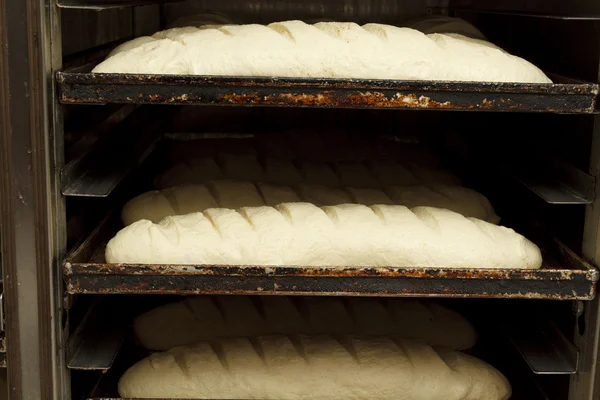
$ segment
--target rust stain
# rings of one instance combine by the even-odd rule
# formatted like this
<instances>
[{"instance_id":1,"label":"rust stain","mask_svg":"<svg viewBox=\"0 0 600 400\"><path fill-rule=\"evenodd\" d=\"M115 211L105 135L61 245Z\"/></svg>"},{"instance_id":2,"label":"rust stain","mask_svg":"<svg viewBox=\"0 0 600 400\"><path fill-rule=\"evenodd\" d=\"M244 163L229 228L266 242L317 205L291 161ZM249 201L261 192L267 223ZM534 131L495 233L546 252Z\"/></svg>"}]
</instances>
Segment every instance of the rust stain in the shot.
<instances>
[{"instance_id":1,"label":"rust stain","mask_svg":"<svg viewBox=\"0 0 600 400\"><path fill-rule=\"evenodd\" d=\"M130 276L141 275L160 275L173 276L188 275L192 276L197 275L232 277L345 277L367 278L390 277L421 279L478 279L493 280L508 279L537 280L572 280L577 275L586 275L586 271L562 269L546 269L534 270L512 269L460 268L384 267L308 267L295 266L209 265L152 265L130 264L79 264L75 263L67 265L71 275L126 275Z\"/></svg>"},{"instance_id":2,"label":"rust stain","mask_svg":"<svg viewBox=\"0 0 600 400\"><path fill-rule=\"evenodd\" d=\"M319 105L323 106L328 105L334 105L336 100L334 95L326 92L313 95L301 93L297 94L291 93L281 93L263 96L261 96L256 92L254 92L241 94L231 93L224 94L220 97L218 102L224 102L230 104L254 105L255 104L274 104L297 105L311 105L315 106Z\"/></svg>"},{"instance_id":3,"label":"rust stain","mask_svg":"<svg viewBox=\"0 0 600 400\"><path fill-rule=\"evenodd\" d=\"M456 107L450 101L443 102L433 101L430 97L421 95L421 96L413 94L405 94L398 92L393 97L387 97L384 93L367 91L355 94L351 94L347 96L349 103L356 106L360 106L389 108L428 108L451 109Z\"/></svg>"},{"instance_id":4,"label":"rust stain","mask_svg":"<svg viewBox=\"0 0 600 400\"><path fill-rule=\"evenodd\" d=\"M419 96L412 94L407 94L397 93L391 97L387 97L384 93L378 92L361 92L354 94L340 95L326 91L318 94L292 93L281 93L261 96L256 92L239 94L233 93L229 93L222 95L220 99L229 104L270 104L289 105L322 106L369 107L392 108L431 108L448 109L457 108L450 102L437 102L426 96Z\"/></svg>"},{"instance_id":5,"label":"rust stain","mask_svg":"<svg viewBox=\"0 0 600 400\"><path fill-rule=\"evenodd\" d=\"M576 291L575 286L566 291L553 291L550 287L533 290L528 286L520 286L529 281L561 282L556 284L563 285L581 279L590 280L590 271L557 269L523 270L376 267L357 268L353 267L297 267L275 266L179 265L144 265L71 263L72 275L65 275L68 293L123 293L140 294L144 293L181 294L226 294L315 295L383 296L406 297L423 296L427 297L553 299L557 300L594 298L594 286ZM486 289L490 281L496 280L511 281L511 287L499 291ZM381 278L399 279L397 291L389 288ZM334 283L331 278L341 279Z\"/></svg>"},{"instance_id":6,"label":"rust stain","mask_svg":"<svg viewBox=\"0 0 600 400\"><path fill-rule=\"evenodd\" d=\"M97 96L70 96L61 92L60 101L64 104L103 104L112 102L141 104L145 103L154 104L209 104L299 106L324 107L337 107L341 108L354 107L393 108L400 109L404 108L431 109L449 109L475 111L495 110L503 111L558 112L581 113L592 113L595 106L581 107L569 107L515 104L511 98L500 97L495 99L485 98L481 100L471 99L463 104L456 104L450 101L436 101L425 95L397 92L393 95L387 95L381 92L373 91L350 93L340 93L330 89L315 94L299 93L278 93L261 95L257 92L234 93L224 93L210 99L210 90L207 98L197 95L184 94L172 96L167 96L159 94L148 94L136 93L133 97L123 94L117 97L113 92L123 90L117 87L110 86L97 90Z\"/></svg>"}]
</instances>

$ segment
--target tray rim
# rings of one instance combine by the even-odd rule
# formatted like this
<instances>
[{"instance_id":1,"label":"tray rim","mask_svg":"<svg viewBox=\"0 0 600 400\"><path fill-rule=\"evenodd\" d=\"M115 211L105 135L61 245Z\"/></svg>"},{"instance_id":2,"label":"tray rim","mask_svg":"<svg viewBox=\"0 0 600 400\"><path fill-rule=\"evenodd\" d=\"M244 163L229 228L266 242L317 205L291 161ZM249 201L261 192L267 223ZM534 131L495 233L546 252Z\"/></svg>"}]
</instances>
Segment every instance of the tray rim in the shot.
<instances>
[{"instance_id":1,"label":"tray rim","mask_svg":"<svg viewBox=\"0 0 600 400\"><path fill-rule=\"evenodd\" d=\"M441 267L429 268L396 266L382 267L325 267L233 265L121 264L88 261L100 250L104 249L107 237L115 233L112 225L118 224L117 213L111 211L99 224L93 232L72 249L64 260L62 271L68 293L173 293L177 294L216 293L279 295L325 295L370 296L375 295L413 297L468 297L505 298L580 299L588 300L594 298L600 273L596 268L555 238L548 239L556 247L557 255L564 257L563 263L571 263L572 268L508 269L472 268L447 268ZM503 292L489 293L481 289L477 292L446 292L448 286L477 281L482 282L499 282L501 291L504 281L522 282L531 285L546 282L550 285L589 282L589 290L578 292L572 290L570 295L563 290L555 293L543 293L542 289L525 292L509 288ZM128 288L120 288L116 290L80 287L78 279L115 279L119 277L130 277L133 281ZM400 288L396 291L377 290L377 284L382 282L389 283L430 282L441 286L429 293L420 288L413 292ZM174 281L187 278L205 280L210 284L204 289L178 288ZM151 279L172 277L159 289L144 287ZM251 281L256 284L252 289L227 286L229 281L237 280L243 282ZM309 289L319 280L326 283L332 281L339 286L334 289L325 285L321 291ZM222 287L210 287L211 282L218 279L225 282ZM297 289L298 280L304 280L308 287ZM373 288L352 287L362 283L372 284ZM549 262L557 262L557 258L550 258Z\"/></svg>"},{"instance_id":2,"label":"tray rim","mask_svg":"<svg viewBox=\"0 0 600 400\"><path fill-rule=\"evenodd\" d=\"M303 78L281 77L243 76L196 75L154 74L110 73L95 73L89 72L89 65L55 73L58 84L96 85L101 84L142 85L158 84L171 85L190 85L195 84L264 87L343 89L364 89L409 90L413 89L458 92L474 91L484 93L560 94L598 95L600 91L600 85L571 78L550 74L553 78L565 82L545 83L487 82L465 81L405 80L363 79L328 78Z\"/></svg>"}]
</instances>

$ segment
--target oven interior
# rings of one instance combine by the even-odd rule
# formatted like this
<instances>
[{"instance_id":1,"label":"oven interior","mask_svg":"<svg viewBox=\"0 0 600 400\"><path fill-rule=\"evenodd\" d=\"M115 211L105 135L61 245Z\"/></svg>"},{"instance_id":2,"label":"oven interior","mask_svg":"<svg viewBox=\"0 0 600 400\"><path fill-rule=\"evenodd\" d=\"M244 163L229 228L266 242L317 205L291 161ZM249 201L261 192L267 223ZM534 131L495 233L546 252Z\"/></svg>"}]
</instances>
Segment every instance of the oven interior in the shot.
<instances>
[{"instance_id":1,"label":"oven interior","mask_svg":"<svg viewBox=\"0 0 600 400\"><path fill-rule=\"evenodd\" d=\"M595 115L562 115L550 113L473 112L273 107L110 105L61 105L64 118L64 180L66 184L67 247L70 251L88 236L110 212L119 212L126 200L151 189L154 176L173 163L173 147L181 151L187 147L183 140L195 139L186 156L192 156L209 137L227 140L281 136L320 138L331 146L320 149L323 157L335 152L336 143L328 137L341 133L370 140L428 147L441 159L445 167L457 174L465 185L487 195L505 225L521 230L534 226L550 239L556 238L581 256L589 186L576 176L590 176L596 128ZM491 4L485 1L285 1L188 1L102 10L61 8L62 52L64 69L74 67L98 58L117 43L180 23L182 17L210 12L225 16L236 23L263 23L289 19L376 22L400 25L425 16L456 16L471 22L492 42L552 73L588 82L598 82L600 24L593 18L571 19L563 17L586 11L586 5L572 4L571 10L559 5L534 2ZM573 363L577 364L576 344L586 332L585 301L565 299L487 299L483 292L479 298L435 298L439 302L460 311L476 326L481 338L473 353L500 369L512 382L515 399L573 399L569 394ZM177 299L175 295L101 295L80 294L68 296L63 323L70 336L65 357L76 367L70 369L72 398L117 398L116 382L123 370L145 354L132 340L128 327L133 317L153 306ZM108 196L79 195L93 185L110 187ZM93 364L112 356L116 357L108 370ZM545 371L535 373L527 362L542 362ZM575 199L567 205L555 200L566 194Z\"/></svg>"}]
</instances>

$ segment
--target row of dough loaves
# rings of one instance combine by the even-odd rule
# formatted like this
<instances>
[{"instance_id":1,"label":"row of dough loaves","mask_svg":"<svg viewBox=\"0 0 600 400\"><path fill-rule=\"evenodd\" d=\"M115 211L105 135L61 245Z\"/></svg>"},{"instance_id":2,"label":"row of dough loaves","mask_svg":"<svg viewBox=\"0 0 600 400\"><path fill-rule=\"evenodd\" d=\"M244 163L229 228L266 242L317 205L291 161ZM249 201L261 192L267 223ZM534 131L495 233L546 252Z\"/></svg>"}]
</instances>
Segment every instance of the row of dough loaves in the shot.
<instances>
[{"instance_id":1,"label":"row of dough loaves","mask_svg":"<svg viewBox=\"0 0 600 400\"><path fill-rule=\"evenodd\" d=\"M178 163L161 174L154 180L154 186L159 189L186 184L203 183L208 180L227 179L247 180L268 183L289 185L299 183L321 184L331 186L380 187L391 186L405 186L432 183L451 185L461 185L459 178L445 169L389 162L343 162L331 163L302 161L298 166L291 160L272 158L266 158L260 163L256 155L220 154L216 157L199 157Z\"/></svg>"},{"instance_id":2,"label":"row of dough loaves","mask_svg":"<svg viewBox=\"0 0 600 400\"><path fill-rule=\"evenodd\" d=\"M155 353L129 368L119 381L118 390L121 397L126 398L244 399L287 400L319 399L324 400L508 400L511 394L510 384L501 373L483 361L456 351L444 348L433 348L423 343L391 336L375 337L364 337L348 335L294 335L290 336L261 336L249 338L230 338L199 342L190 346L174 348L166 352Z\"/></svg>"},{"instance_id":3,"label":"row of dough loaves","mask_svg":"<svg viewBox=\"0 0 600 400\"><path fill-rule=\"evenodd\" d=\"M177 346L186 345L199 341L211 341L220 338L239 336L248 337L271 334L356 334L372 336L381 335L396 335L407 338L420 339L433 346L442 346L458 350L469 349L476 343L477 335L472 325L458 313L434 302L404 299L295 297L273 296L194 296L155 308L137 317L133 324L135 336L141 345L150 350L167 350Z\"/></svg>"},{"instance_id":4,"label":"row of dough loaves","mask_svg":"<svg viewBox=\"0 0 600 400\"><path fill-rule=\"evenodd\" d=\"M377 24L358 25L346 22L322 22L310 25L300 21L286 21L266 25L233 25L175 28L156 33L151 37L137 38L118 47L104 61L94 68L94 73L176 74L191 75L293 77L463 81L549 83L550 79L539 69L532 64L503 50L488 42L451 33L426 35L413 29Z\"/></svg>"},{"instance_id":5,"label":"row of dough loaves","mask_svg":"<svg viewBox=\"0 0 600 400\"><path fill-rule=\"evenodd\" d=\"M408 207L427 206L449 209L468 217L473 217L496 224L500 221L487 197L473 190L459 186L434 185L422 186L404 186L390 187L385 190L373 188L339 188L320 185L300 184L293 187L235 181L210 181L203 185L187 185L146 192L130 200L123 208L121 215L122 222L126 226L143 219L158 223L166 217L206 211L211 208L222 208L237 209L243 207L276 206L282 203L299 202L307 202L320 206L329 206L354 203L370 206L379 204L390 205L396 204Z\"/></svg>"},{"instance_id":6,"label":"row of dough loaves","mask_svg":"<svg viewBox=\"0 0 600 400\"><path fill-rule=\"evenodd\" d=\"M375 266L472 268L541 268L542 260L539 248L514 230L464 216L448 210L429 207L408 208L396 205L375 205L370 207L354 204L320 207L307 203L284 203L274 207L244 207L237 210L214 208L202 212L168 217L156 224L148 220L140 220L122 229L107 244L105 256L108 263L147 264L326 266L348 267Z\"/></svg>"}]
</instances>

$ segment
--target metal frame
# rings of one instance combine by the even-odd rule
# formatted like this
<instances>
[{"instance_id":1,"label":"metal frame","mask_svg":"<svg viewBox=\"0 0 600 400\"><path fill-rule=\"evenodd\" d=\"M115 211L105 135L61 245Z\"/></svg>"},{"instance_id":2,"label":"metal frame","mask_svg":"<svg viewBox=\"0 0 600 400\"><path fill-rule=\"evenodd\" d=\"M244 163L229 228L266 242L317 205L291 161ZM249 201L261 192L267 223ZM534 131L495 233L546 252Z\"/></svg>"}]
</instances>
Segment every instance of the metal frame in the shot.
<instances>
[{"instance_id":1,"label":"metal frame","mask_svg":"<svg viewBox=\"0 0 600 400\"><path fill-rule=\"evenodd\" d=\"M62 157L62 140L60 109L54 94L53 73L60 67L61 53L59 13L51 0L0 1L3 55L0 78L0 100L4 107L0 107L1 158L3 174L0 179L1 189L1 225L4 284L6 296L7 331L7 362L10 399L68 399L70 394L62 347L63 337L62 316L62 281L59 265L64 250L65 223L64 203L57 186Z\"/></svg>"},{"instance_id":2,"label":"metal frame","mask_svg":"<svg viewBox=\"0 0 600 400\"><path fill-rule=\"evenodd\" d=\"M591 113L595 111L599 86L562 77L551 75L555 84L491 83L462 82L343 79L232 77L188 76L89 73L90 65L79 69L57 73L60 102L64 104L103 104L112 103L206 105L243 105L266 106L407 109L434 109L479 111L581 113Z\"/></svg>"},{"instance_id":3,"label":"metal frame","mask_svg":"<svg viewBox=\"0 0 600 400\"><path fill-rule=\"evenodd\" d=\"M600 367L599 363L600 321L600 299L596 297L595 301L583 303L583 313L580 317L586 329L582 335L575 331L575 344L581 354L579 373L572 377L570 383L569 400L590 400L600 398ZM594 202L586 207L586 212L582 251L583 256L595 265L600 265L600 201L598 196L600 192L600 185L595 185L596 197ZM600 116L594 116L593 138L590 157L590 173L596 180L600 178Z\"/></svg>"},{"instance_id":4,"label":"metal frame","mask_svg":"<svg viewBox=\"0 0 600 400\"><path fill-rule=\"evenodd\" d=\"M98 225L95 231L67 256L64 269L66 292L76 294L195 294L334 295L362 296L505 298L554 299L575 299L588 300L594 297L598 271L581 259L557 240L545 237L534 230L526 234L544 249L544 264L540 270L511 270L476 268L437 268L433 269L397 267L342 268L285 266L179 265L107 264L104 258L106 244L122 226L116 215L111 215Z\"/></svg>"},{"instance_id":5,"label":"metal frame","mask_svg":"<svg viewBox=\"0 0 600 400\"><path fill-rule=\"evenodd\" d=\"M0 104L9 106L0 107L0 158L2 173L0 180L0 211L7 321L7 353L8 375L11 399L70 399L69 375L65 367L64 348L66 327L62 326L63 312L61 261L64 255L66 228L64 201L59 189L59 173L62 168L63 148L62 115L54 85L54 73L60 69L61 59L60 11L52 0L0 0ZM587 328L582 336L577 336L576 345L581 353L580 372L571 379L569 400L591 400L600 397L600 370L598 366L598 340L600 336L600 298L583 304L583 317ZM596 186L596 199L587 209L583 255L596 265L600 264L600 199L600 188ZM590 174L600 179L600 118L596 116Z\"/></svg>"}]
</instances>

